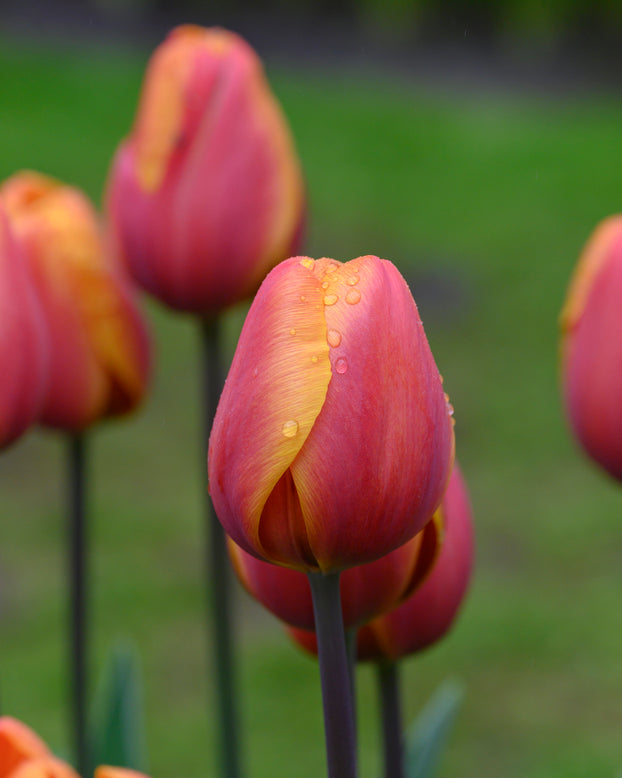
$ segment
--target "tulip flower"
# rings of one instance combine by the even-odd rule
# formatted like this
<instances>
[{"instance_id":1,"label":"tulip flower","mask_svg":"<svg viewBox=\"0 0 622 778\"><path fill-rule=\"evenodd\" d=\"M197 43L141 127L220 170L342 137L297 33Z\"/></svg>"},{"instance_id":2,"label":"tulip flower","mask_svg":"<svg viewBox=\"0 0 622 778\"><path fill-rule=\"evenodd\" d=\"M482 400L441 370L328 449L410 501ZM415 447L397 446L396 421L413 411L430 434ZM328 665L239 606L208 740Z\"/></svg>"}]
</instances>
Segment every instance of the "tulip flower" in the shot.
<instances>
[{"instance_id":1,"label":"tulip flower","mask_svg":"<svg viewBox=\"0 0 622 778\"><path fill-rule=\"evenodd\" d=\"M54 756L42 740L28 727L18 720L8 716L1 716L0 721L0 778L78 778L77 774L70 765Z\"/></svg>"},{"instance_id":2,"label":"tulip flower","mask_svg":"<svg viewBox=\"0 0 622 778\"><path fill-rule=\"evenodd\" d=\"M350 629L361 625L396 605L419 586L431 570L442 544L443 529L437 512L421 532L405 544L387 555L367 564L345 570L342 575L340 585L344 627ZM306 630L314 630L314 616L311 592L307 576L302 572L266 562L246 552L229 539L229 552L234 570L246 590L277 617L289 625Z\"/></svg>"},{"instance_id":3,"label":"tulip flower","mask_svg":"<svg viewBox=\"0 0 622 778\"><path fill-rule=\"evenodd\" d=\"M44 401L47 384L49 351L42 311L35 296L32 280L29 276L22 251L16 241L8 218L0 204L0 307L2 314L0 321L0 365L3 378L0 384L0 448L6 447L36 421Z\"/></svg>"},{"instance_id":4,"label":"tulip flower","mask_svg":"<svg viewBox=\"0 0 622 778\"><path fill-rule=\"evenodd\" d=\"M622 408L620 401L622 390L622 310L619 303L622 298L622 216L615 216L607 219L598 226L585 247L571 280L561 318L562 339L561 343L563 391L567 413L574 433L586 452L615 478L622 481Z\"/></svg>"},{"instance_id":5,"label":"tulip flower","mask_svg":"<svg viewBox=\"0 0 622 778\"><path fill-rule=\"evenodd\" d=\"M335 572L376 559L401 546L422 529L442 499L453 460L453 425L442 384L413 299L402 277L391 262L367 255L343 264L330 259L292 258L280 264L265 279L249 311L217 411L209 446L209 485L216 512L227 533L248 552L266 560L305 571Z\"/></svg>"},{"instance_id":6,"label":"tulip flower","mask_svg":"<svg viewBox=\"0 0 622 778\"><path fill-rule=\"evenodd\" d=\"M107 195L108 211L122 253L134 278L146 290L174 309L206 315L251 297L268 271L278 262L296 251L303 219L304 201L302 174L285 118L269 87L260 62L252 48L238 36L225 30L186 25L173 30L153 55L148 67L137 115L129 138L122 143L112 164Z\"/></svg>"},{"instance_id":7,"label":"tulip flower","mask_svg":"<svg viewBox=\"0 0 622 778\"><path fill-rule=\"evenodd\" d=\"M135 408L144 395L148 372L148 343L146 330L127 280L107 254L95 213L87 199L79 191L36 173L21 172L8 179L0 189L0 199L9 217L17 243L25 256L44 315L51 345L51 362L47 393L40 416L41 423L75 432L81 431L100 418L126 413Z\"/></svg>"}]
</instances>

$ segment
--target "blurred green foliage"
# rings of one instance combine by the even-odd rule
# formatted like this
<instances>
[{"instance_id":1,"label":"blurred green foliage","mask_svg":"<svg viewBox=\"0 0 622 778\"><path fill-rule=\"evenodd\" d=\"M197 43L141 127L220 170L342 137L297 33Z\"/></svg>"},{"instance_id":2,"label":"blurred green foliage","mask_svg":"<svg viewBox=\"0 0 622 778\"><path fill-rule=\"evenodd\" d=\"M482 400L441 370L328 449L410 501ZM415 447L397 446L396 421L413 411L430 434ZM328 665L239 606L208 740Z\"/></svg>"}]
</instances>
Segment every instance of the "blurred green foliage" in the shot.
<instances>
[{"instance_id":1,"label":"blurred green foliage","mask_svg":"<svg viewBox=\"0 0 622 778\"><path fill-rule=\"evenodd\" d=\"M557 318L568 279L582 245L599 219L622 208L620 157L621 98L597 92L571 96L434 92L397 79L365 80L332 72L298 73L291 69L268 71L291 122L308 178L310 206L307 254L345 259L371 252L394 260L409 280L456 413L457 452L471 490L477 531L477 568L472 590L456 629L439 647L405 663L405 720L410 722L439 683L450 674L465 683L465 699L440 774L468 778L565 778L615 774L622 761L618 717L622 688L621 532L622 491L580 456L564 426L557 384ZM147 308L157 342L158 361L152 394L144 410L127 422L104 426L94 434L92 449L92 667L98 674L116 637L128 637L139 647L144 669L148 747L153 778L215 776L211 692L208 683L204 621L202 502L206 479L199 443L197 333L191 321L149 303ZM63 445L52 433L33 433L0 457L0 681L4 711L25 719L56 749L67 752L65 628ZM55 49L21 50L4 42L0 48L3 118L0 128L0 177L28 165L83 187L99 202L112 150L130 126L147 54L92 47L83 53ZM237 603L245 757L249 778L294 774L299 778L317 778L325 768L317 666L288 645L275 622L241 594ZM380 763L373 677L365 667L359 673L362 777L377 776ZM226 319L231 353L244 311L236 310Z\"/></svg>"}]
</instances>

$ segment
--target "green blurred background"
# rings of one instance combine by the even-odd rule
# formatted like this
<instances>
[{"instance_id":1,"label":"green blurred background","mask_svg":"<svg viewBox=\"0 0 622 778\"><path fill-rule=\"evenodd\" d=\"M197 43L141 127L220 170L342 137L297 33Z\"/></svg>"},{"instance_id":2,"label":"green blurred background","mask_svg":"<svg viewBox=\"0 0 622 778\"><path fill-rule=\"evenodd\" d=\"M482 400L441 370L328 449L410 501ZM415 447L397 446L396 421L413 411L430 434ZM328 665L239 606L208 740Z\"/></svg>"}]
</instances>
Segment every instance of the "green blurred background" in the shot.
<instances>
[{"instance_id":1,"label":"green blurred background","mask_svg":"<svg viewBox=\"0 0 622 778\"><path fill-rule=\"evenodd\" d=\"M612 776L622 769L619 710L622 697L622 491L579 454L565 427L559 396L557 319L568 279L582 245L599 220L622 207L622 111L617 48L622 28L619 2L444 2L285 3L200 6L102 0L95 3L4 3L0 44L0 177L29 166L82 187L99 203L113 149L130 126L146 60L168 25L187 20L233 24L257 47L292 126L308 179L310 214L305 253L344 260L370 252L393 260L408 278L456 413L457 453L470 487L477 529L477 566L470 595L454 632L438 647L404 664L406 718L410 721L443 678L461 679L466 698L439 773L444 776L526 778ZM215 776L212 695L203 612L201 499L207 482L199 445L197 333L192 321L145 302L158 347L153 391L143 411L128 422L104 426L91 437L92 667L96 675L117 638L133 640L142 656L150 771L154 778ZM68 753L65 650L64 442L55 435L33 432L0 458L0 686L3 711L24 719L58 751ZM324 750L317 666L290 646L276 622L240 592L236 602L246 768L250 778L290 775L309 778L324 774ZM380 774L373 674L365 667L359 671L362 777ZM232 351L245 311L237 309L227 319L228 344Z\"/></svg>"}]
</instances>

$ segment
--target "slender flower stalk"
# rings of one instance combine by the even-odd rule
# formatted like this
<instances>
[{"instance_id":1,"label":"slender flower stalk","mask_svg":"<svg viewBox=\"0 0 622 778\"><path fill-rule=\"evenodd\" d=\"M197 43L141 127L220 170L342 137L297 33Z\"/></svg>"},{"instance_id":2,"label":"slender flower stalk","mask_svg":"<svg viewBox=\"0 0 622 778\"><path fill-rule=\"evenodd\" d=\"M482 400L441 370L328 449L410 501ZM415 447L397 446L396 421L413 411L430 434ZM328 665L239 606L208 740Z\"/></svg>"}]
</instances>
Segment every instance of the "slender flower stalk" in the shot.
<instances>
[{"instance_id":1,"label":"slender flower stalk","mask_svg":"<svg viewBox=\"0 0 622 778\"><path fill-rule=\"evenodd\" d=\"M320 573L308 573L313 599L323 702L328 775L329 778L356 778L357 771L355 723L351 676L344 631L339 589L339 573L324 574Z\"/></svg>"},{"instance_id":2,"label":"slender flower stalk","mask_svg":"<svg viewBox=\"0 0 622 778\"><path fill-rule=\"evenodd\" d=\"M80 775L86 776L89 762L87 747L87 723L86 719L87 701L87 654L88 648L87 633L88 629L87 616L88 585L86 573L87 569L87 547L86 464L85 439L83 435L68 435L68 498L69 600L71 643L69 658L71 685L71 728L74 738L74 744L76 767Z\"/></svg>"},{"instance_id":3,"label":"slender flower stalk","mask_svg":"<svg viewBox=\"0 0 622 778\"><path fill-rule=\"evenodd\" d=\"M205 492L206 550L206 586L208 594L208 634L212 636L213 666L211 676L214 680L217 703L221 750L221 774L226 778L237 778L240 774L240 754L236 702L231 611L231 589L228 571L229 564L224 531L215 514L210 495ZM202 390L204 413L204 433L202 456L202 469L206 460L210 433L223 384L223 361L221 352L220 321L218 317L201 320L201 343L203 356L202 373Z\"/></svg>"},{"instance_id":4,"label":"slender flower stalk","mask_svg":"<svg viewBox=\"0 0 622 778\"><path fill-rule=\"evenodd\" d=\"M385 778L404 778L403 763L402 716L399 683L399 676L397 663L392 661L379 661L376 665L380 702L383 737L384 772Z\"/></svg>"}]
</instances>

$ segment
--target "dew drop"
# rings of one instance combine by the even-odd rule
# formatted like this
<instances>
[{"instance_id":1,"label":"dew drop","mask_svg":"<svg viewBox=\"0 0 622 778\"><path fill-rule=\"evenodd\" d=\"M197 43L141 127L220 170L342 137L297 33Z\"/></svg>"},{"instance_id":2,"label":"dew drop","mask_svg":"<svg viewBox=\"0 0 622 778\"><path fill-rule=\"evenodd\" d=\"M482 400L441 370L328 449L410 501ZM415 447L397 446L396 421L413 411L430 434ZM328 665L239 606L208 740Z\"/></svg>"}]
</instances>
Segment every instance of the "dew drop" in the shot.
<instances>
[{"instance_id":1,"label":"dew drop","mask_svg":"<svg viewBox=\"0 0 622 778\"><path fill-rule=\"evenodd\" d=\"M292 336L296 334L296 332L295 328L290 328L289 331L290 335L292 335Z\"/></svg>"},{"instance_id":2,"label":"dew drop","mask_svg":"<svg viewBox=\"0 0 622 778\"><path fill-rule=\"evenodd\" d=\"M327 331L327 341L330 346L335 348L339 346L341 342L341 332L332 329Z\"/></svg>"},{"instance_id":3,"label":"dew drop","mask_svg":"<svg viewBox=\"0 0 622 778\"><path fill-rule=\"evenodd\" d=\"M322 289L327 290L330 285L331 284L327 281L324 281L321 285Z\"/></svg>"},{"instance_id":4,"label":"dew drop","mask_svg":"<svg viewBox=\"0 0 622 778\"><path fill-rule=\"evenodd\" d=\"M329 295L325 295L323 299L324 305L329 306L334 305L338 300L338 296L335 294L327 294Z\"/></svg>"},{"instance_id":5,"label":"dew drop","mask_svg":"<svg viewBox=\"0 0 622 778\"><path fill-rule=\"evenodd\" d=\"M314 261L310 258L304 258L300 260L300 265L301 265L306 268L311 270L314 266Z\"/></svg>"},{"instance_id":6,"label":"dew drop","mask_svg":"<svg viewBox=\"0 0 622 778\"><path fill-rule=\"evenodd\" d=\"M297 421L293 420L288 420L283 424L282 428L282 432L285 437L290 438L294 437L297 434L299 426Z\"/></svg>"},{"instance_id":7,"label":"dew drop","mask_svg":"<svg viewBox=\"0 0 622 778\"><path fill-rule=\"evenodd\" d=\"M306 297L305 295L301 295L300 298L300 300L301 302L305 302L307 298Z\"/></svg>"},{"instance_id":8,"label":"dew drop","mask_svg":"<svg viewBox=\"0 0 622 778\"><path fill-rule=\"evenodd\" d=\"M311 358L311 362L313 363L317 363L318 361L318 356L316 355L312 355Z\"/></svg>"},{"instance_id":9,"label":"dew drop","mask_svg":"<svg viewBox=\"0 0 622 778\"><path fill-rule=\"evenodd\" d=\"M351 286L355 286L359 281L359 277L355 275L348 276L348 277L346 281L347 285Z\"/></svg>"},{"instance_id":10,"label":"dew drop","mask_svg":"<svg viewBox=\"0 0 622 778\"><path fill-rule=\"evenodd\" d=\"M336 264L331 263L326 267L325 272L325 273L330 274L336 272L336 271L338 267Z\"/></svg>"},{"instance_id":11,"label":"dew drop","mask_svg":"<svg viewBox=\"0 0 622 778\"><path fill-rule=\"evenodd\" d=\"M335 364L335 369L338 374L343 374L348 370L348 365L346 359L342 357L337 360Z\"/></svg>"},{"instance_id":12,"label":"dew drop","mask_svg":"<svg viewBox=\"0 0 622 778\"><path fill-rule=\"evenodd\" d=\"M361 296L360 292L356 289L350 289L347 294L345 299L348 304L353 305L357 304L361 300Z\"/></svg>"},{"instance_id":13,"label":"dew drop","mask_svg":"<svg viewBox=\"0 0 622 778\"><path fill-rule=\"evenodd\" d=\"M447 407L447 411L449 416L453 416L454 414L454 408L450 401L449 396L446 392L444 395Z\"/></svg>"}]
</instances>

